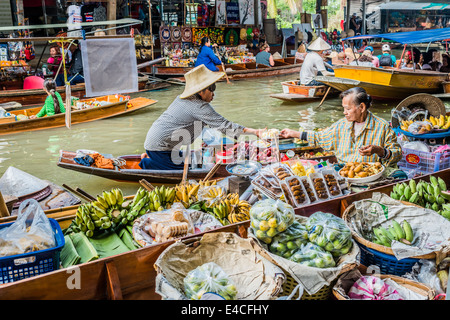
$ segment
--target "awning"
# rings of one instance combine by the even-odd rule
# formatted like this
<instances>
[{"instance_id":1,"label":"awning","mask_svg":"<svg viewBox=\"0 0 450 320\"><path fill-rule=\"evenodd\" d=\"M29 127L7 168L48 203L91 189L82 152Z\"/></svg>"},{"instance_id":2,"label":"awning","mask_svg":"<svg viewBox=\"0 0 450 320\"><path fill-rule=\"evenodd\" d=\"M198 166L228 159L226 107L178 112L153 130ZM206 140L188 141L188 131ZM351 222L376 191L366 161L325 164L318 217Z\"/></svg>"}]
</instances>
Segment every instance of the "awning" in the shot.
<instances>
[{"instance_id":1,"label":"awning","mask_svg":"<svg viewBox=\"0 0 450 320\"><path fill-rule=\"evenodd\" d=\"M442 28L438 29L431 29L416 31L389 33L380 34L362 35L341 39L344 40L368 39L375 38L382 38L391 40L400 43L405 44L409 44L426 43L445 40L450 39L450 28Z\"/></svg>"},{"instance_id":2,"label":"awning","mask_svg":"<svg viewBox=\"0 0 450 320\"><path fill-rule=\"evenodd\" d=\"M404 1L397 1L393 2L389 2L378 5L381 10L439 10L450 9L450 4L446 3L424 2L416 2L412 1L408 2Z\"/></svg>"}]
</instances>

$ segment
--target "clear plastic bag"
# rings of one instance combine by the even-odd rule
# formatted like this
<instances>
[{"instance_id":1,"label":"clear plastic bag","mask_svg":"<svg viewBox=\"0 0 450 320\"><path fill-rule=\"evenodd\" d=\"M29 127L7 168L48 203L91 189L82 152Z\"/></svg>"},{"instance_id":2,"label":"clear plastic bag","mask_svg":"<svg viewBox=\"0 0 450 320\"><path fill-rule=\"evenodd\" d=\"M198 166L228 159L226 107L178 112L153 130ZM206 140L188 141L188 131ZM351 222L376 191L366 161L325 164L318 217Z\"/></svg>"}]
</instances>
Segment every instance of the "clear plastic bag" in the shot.
<instances>
[{"instance_id":1,"label":"clear plastic bag","mask_svg":"<svg viewBox=\"0 0 450 320\"><path fill-rule=\"evenodd\" d=\"M391 286L384 282L381 278L374 276L363 276L355 282L349 290L348 295L351 299L358 300L404 300L395 289Z\"/></svg>"},{"instance_id":2,"label":"clear plastic bag","mask_svg":"<svg viewBox=\"0 0 450 320\"><path fill-rule=\"evenodd\" d=\"M269 247L269 251L274 254L287 258L291 257L294 252L296 251L309 241L308 238L308 233L305 226L298 221L294 221L292 225L285 231L280 233L273 238L271 243Z\"/></svg>"},{"instance_id":3,"label":"clear plastic bag","mask_svg":"<svg viewBox=\"0 0 450 320\"><path fill-rule=\"evenodd\" d=\"M228 276L220 266L213 262L208 262L190 271L184 279L184 287L186 296L190 299L195 300L200 300L204 293L210 292L215 293L221 296L226 300L234 300L237 294L237 289Z\"/></svg>"},{"instance_id":4,"label":"clear plastic bag","mask_svg":"<svg viewBox=\"0 0 450 320\"><path fill-rule=\"evenodd\" d=\"M55 247L56 243L54 232L48 219L43 210L35 199L27 199L20 204L16 221L8 227L6 227L0 230L0 256L9 256L47 249L53 247Z\"/></svg>"},{"instance_id":5,"label":"clear plastic bag","mask_svg":"<svg viewBox=\"0 0 450 320\"><path fill-rule=\"evenodd\" d=\"M253 230L256 237L260 240L267 244L271 243L273 237L289 228L293 224L295 215L294 210L292 206L280 200L264 199L254 204L250 210L251 227Z\"/></svg>"},{"instance_id":6,"label":"clear plastic bag","mask_svg":"<svg viewBox=\"0 0 450 320\"><path fill-rule=\"evenodd\" d=\"M408 126L408 132L412 133L413 134L426 134L431 132L433 128L433 126L431 122L427 121L418 121L414 122Z\"/></svg>"},{"instance_id":7,"label":"clear plastic bag","mask_svg":"<svg viewBox=\"0 0 450 320\"><path fill-rule=\"evenodd\" d=\"M353 245L351 232L345 223L344 220L332 214L319 211L311 215L308 219L305 225L308 231L309 239L312 243L317 244L325 250L331 253L335 258L348 253Z\"/></svg>"},{"instance_id":8,"label":"clear plastic bag","mask_svg":"<svg viewBox=\"0 0 450 320\"><path fill-rule=\"evenodd\" d=\"M312 242L307 242L309 243L304 244L300 249L293 253L289 260L293 261L297 263L311 267L324 268L331 268L336 266L336 262L331 254Z\"/></svg>"},{"instance_id":9,"label":"clear plastic bag","mask_svg":"<svg viewBox=\"0 0 450 320\"><path fill-rule=\"evenodd\" d=\"M420 259L413 267L410 273L405 274L403 277L412 280L428 285L431 288L435 290L437 294L445 293L441 286L440 281L437 275L437 270L435 261L430 260Z\"/></svg>"}]
</instances>

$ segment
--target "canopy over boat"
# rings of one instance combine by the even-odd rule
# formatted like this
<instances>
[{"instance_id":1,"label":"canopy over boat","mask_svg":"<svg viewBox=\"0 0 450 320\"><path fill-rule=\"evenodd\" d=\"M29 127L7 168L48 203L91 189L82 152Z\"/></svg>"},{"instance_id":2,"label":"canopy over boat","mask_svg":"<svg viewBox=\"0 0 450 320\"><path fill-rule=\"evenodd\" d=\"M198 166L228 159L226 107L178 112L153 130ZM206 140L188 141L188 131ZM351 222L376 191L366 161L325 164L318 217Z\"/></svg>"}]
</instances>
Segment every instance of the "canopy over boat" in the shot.
<instances>
[{"instance_id":1,"label":"canopy over boat","mask_svg":"<svg viewBox=\"0 0 450 320\"><path fill-rule=\"evenodd\" d=\"M392 33L361 35L350 37L345 38L341 40L372 39L370 38L382 38L392 40L404 44L409 44L426 43L445 40L450 39L450 27L446 28L422 30L418 31L413 31Z\"/></svg>"}]
</instances>

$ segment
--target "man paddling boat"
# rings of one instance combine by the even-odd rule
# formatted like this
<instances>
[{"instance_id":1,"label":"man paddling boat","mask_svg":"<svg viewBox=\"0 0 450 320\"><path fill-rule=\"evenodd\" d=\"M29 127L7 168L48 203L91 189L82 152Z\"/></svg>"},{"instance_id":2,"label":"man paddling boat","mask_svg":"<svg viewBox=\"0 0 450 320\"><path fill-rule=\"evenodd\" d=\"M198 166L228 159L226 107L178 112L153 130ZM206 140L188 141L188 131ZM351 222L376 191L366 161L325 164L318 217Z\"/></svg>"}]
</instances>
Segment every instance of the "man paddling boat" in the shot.
<instances>
[{"instance_id":1,"label":"man paddling boat","mask_svg":"<svg viewBox=\"0 0 450 320\"><path fill-rule=\"evenodd\" d=\"M307 140L310 145L317 145L328 151L333 150L339 162L381 162L386 166L395 166L402 156L402 152L395 133L390 127L389 123L383 119L379 118L369 111L373 99L366 92L363 88L355 87L341 93L342 103L344 110L344 118L338 121L322 131L303 131L301 132L289 129L285 129L281 131L281 138L299 138L302 140Z\"/></svg>"},{"instance_id":2,"label":"man paddling boat","mask_svg":"<svg viewBox=\"0 0 450 320\"><path fill-rule=\"evenodd\" d=\"M256 129L248 128L228 120L215 111L210 102L213 100L216 87L215 83L226 75L224 72L214 72L207 69L203 64L191 70L185 74L186 84L184 92L176 98L163 114L153 123L147 134L144 146L146 152L142 154L142 160L139 165L143 169L173 170L180 169L182 170L184 165L180 147L191 145L197 137L201 135L204 126L208 126L228 136L236 139L243 133L256 135L258 138L264 129Z\"/></svg>"}]
</instances>

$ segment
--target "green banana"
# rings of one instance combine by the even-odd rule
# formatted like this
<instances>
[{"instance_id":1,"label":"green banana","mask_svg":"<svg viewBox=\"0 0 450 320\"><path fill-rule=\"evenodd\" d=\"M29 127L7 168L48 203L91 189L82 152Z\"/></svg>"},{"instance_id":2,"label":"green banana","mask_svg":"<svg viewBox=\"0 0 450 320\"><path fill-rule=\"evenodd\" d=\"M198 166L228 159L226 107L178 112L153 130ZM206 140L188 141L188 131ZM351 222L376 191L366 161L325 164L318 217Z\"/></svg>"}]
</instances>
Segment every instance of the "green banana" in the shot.
<instances>
[{"instance_id":1,"label":"green banana","mask_svg":"<svg viewBox=\"0 0 450 320\"><path fill-rule=\"evenodd\" d=\"M447 219L450 220L450 211L448 210L444 210L441 215Z\"/></svg>"},{"instance_id":2,"label":"green banana","mask_svg":"<svg viewBox=\"0 0 450 320\"><path fill-rule=\"evenodd\" d=\"M394 240L395 239L391 237L390 234L386 228L380 226L379 229L380 231L383 235L384 236L390 240L391 243L393 239Z\"/></svg>"},{"instance_id":3,"label":"green banana","mask_svg":"<svg viewBox=\"0 0 450 320\"><path fill-rule=\"evenodd\" d=\"M413 203L417 203L419 199L419 195L418 192L414 192L416 193L413 193L411 197L409 198L409 202Z\"/></svg>"},{"instance_id":4,"label":"green banana","mask_svg":"<svg viewBox=\"0 0 450 320\"><path fill-rule=\"evenodd\" d=\"M390 196L392 199L399 200L400 196L394 191L393 190L390 194Z\"/></svg>"},{"instance_id":5,"label":"green banana","mask_svg":"<svg viewBox=\"0 0 450 320\"><path fill-rule=\"evenodd\" d=\"M441 191L441 194L440 195L446 200L450 200L450 193L449 193L445 191Z\"/></svg>"},{"instance_id":6,"label":"green banana","mask_svg":"<svg viewBox=\"0 0 450 320\"><path fill-rule=\"evenodd\" d=\"M429 195L433 195L434 193L434 188L432 184L427 184L427 191Z\"/></svg>"},{"instance_id":7,"label":"green banana","mask_svg":"<svg viewBox=\"0 0 450 320\"><path fill-rule=\"evenodd\" d=\"M417 185L415 181L416 180L411 179L409 182L409 186L412 194L414 194L417 190Z\"/></svg>"},{"instance_id":8,"label":"green banana","mask_svg":"<svg viewBox=\"0 0 450 320\"><path fill-rule=\"evenodd\" d=\"M403 229L405 234L405 238L407 241L412 242L414 236L413 235L413 231L411 225L405 220L404 219L402 223L402 227Z\"/></svg>"},{"instance_id":9,"label":"green banana","mask_svg":"<svg viewBox=\"0 0 450 320\"><path fill-rule=\"evenodd\" d=\"M436 186L439 186L438 179L434 176L430 176L430 183L434 186L432 187Z\"/></svg>"},{"instance_id":10,"label":"green banana","mask_svg":"<svg viewBox=\"0 0 450 320\"><path fill-rule=\"evenodd\" d=\"M393 220L392 223L392 225L396 233L398 238L400 239L404 239L405 237L406 236L404 231L400 224L395 220Z\"/></svg>"},{"instance_id":11,"label":"green banana","mask_svg":"<svg viewBox=\"0 0 450 320\"><path fill-rule=\"evenodd\" d=\"M398 191L399 195L404 195L404 191L406 184L404 183L400 183L398 186Z\"/></svg>"},{"instance_id":12,"label":"green banana","mask_svg":"<svg viewBox=\"0 0 450 320\"><path fill-rule=\"evenodd\" d=\"M388 230L389 234L390 234L392 239L398 241L399 239L396 232L395 231L395 230L391 225Z\"/></svg>"},{"instance_id":13,"label":"green banana","mask_svg":"<svg viewBox=\"0 0 450 320\"><path fill-rule=\"evenodd\" d=\"M439 206L437 202L435 202L431 205L431 209L435 211L439 211Z\"/></svg>"},{"instance_id":14,"label":"green banana","mask_svg":"<svg viewBox=\"0 0 450 320\"><path fill-rule=\"evenodd\" d=\"M447 191L447 187L445 181L440 177L438 177L438 184L442 192L443 191Z\"/></svg>"}]
</instances>

